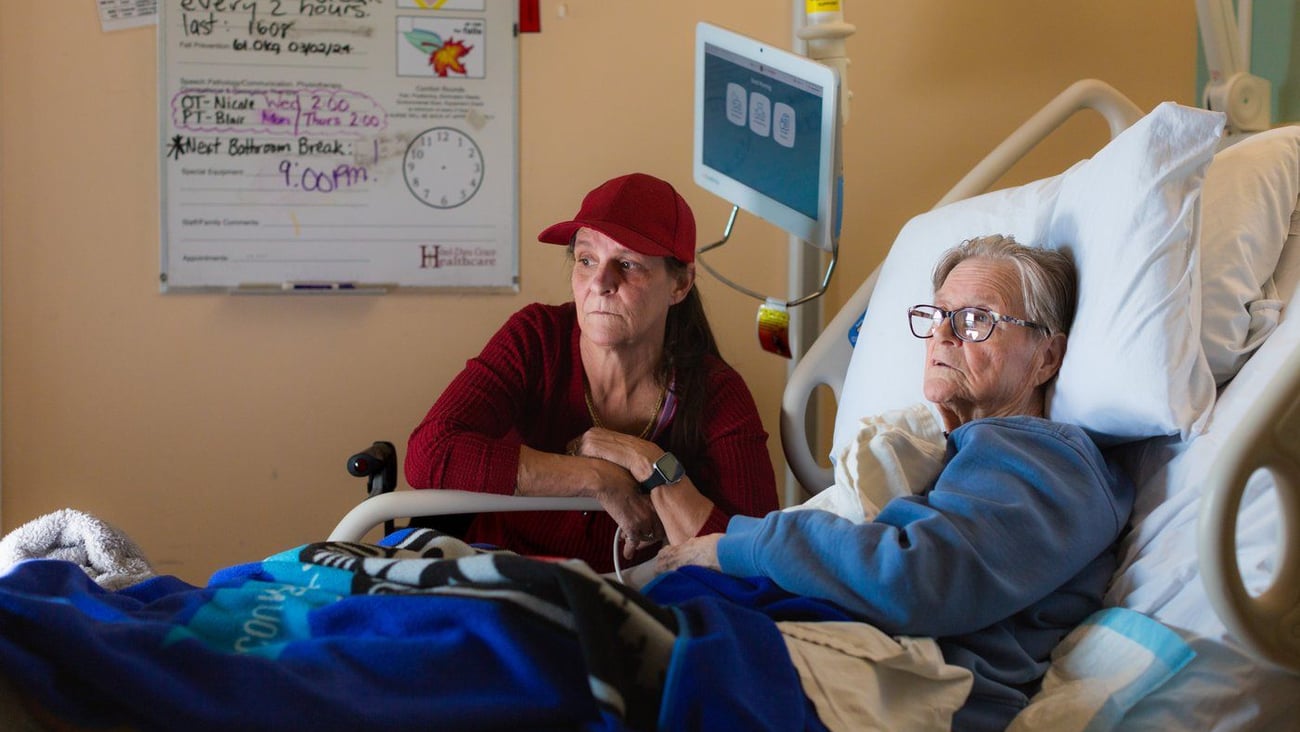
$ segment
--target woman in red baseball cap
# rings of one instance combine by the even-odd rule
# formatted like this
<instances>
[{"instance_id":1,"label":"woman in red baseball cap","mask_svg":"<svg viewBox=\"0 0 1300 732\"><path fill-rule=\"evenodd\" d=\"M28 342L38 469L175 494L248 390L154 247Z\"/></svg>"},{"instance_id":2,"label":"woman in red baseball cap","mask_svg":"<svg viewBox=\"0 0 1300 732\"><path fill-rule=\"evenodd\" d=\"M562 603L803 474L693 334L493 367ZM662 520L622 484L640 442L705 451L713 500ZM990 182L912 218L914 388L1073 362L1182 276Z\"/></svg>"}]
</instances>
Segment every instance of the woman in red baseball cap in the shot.
<instances>
[{"instance_id":1,"label":"woman in red baseball cap","mask_svg":"<svg viewBox=\"0 0 1300 732\"><path fill-rule=\"evenodd\" d=\"M528 554L581 558L599 572L613 570L612 547L616 528L621 528L623 556L635 564L650 558L663 542L676 543L697 535L723 531L732 514L760 516L778 507L775 478L766 445L767 437L753 399L741 376L721 358L694 283L695 223L690 207L668 182L636 172L610 180L588 193L575 217L542 230L539 241L567 246L573 259L572 301L559 305L532 304L513 315L439 397L409 439L405 470L410 486L538 496L595 496L605 512L504 512L474 516L463 538Z\"/></svg>"}]
</instances>

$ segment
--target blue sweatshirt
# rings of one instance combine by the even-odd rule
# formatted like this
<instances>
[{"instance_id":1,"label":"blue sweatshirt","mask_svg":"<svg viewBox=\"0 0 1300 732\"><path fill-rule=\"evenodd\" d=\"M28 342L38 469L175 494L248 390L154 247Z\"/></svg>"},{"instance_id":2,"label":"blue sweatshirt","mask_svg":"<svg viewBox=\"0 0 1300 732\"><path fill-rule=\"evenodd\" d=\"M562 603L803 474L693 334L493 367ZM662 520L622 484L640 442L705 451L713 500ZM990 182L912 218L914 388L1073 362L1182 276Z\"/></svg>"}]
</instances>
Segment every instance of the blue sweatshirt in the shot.
<instances>
[{"instance_id":1,"label":"blue sweatshirt","mask_svg":"<svg viewBox=\"0 0 1300 732\"><path fill-rule=\"evenodd\" d=\"M1097 608L1116 565L1113 547L1127 521L1133 502L1133 486L1117 467L1110 464L1080 428L1031 417L980 419L961 426L949 435L945 467L932 486L920 494L891 500L873 521L859 525L824 511L773 512L762 518L734 516L717 548L722 571L736 576L765 576L792 593L828 600L890 634L936 637L948 662L970 669L976 678L970 698L954 720L954 729L1003 729L1037 689L1054 645Z\"/></svg>"}]
</instances>

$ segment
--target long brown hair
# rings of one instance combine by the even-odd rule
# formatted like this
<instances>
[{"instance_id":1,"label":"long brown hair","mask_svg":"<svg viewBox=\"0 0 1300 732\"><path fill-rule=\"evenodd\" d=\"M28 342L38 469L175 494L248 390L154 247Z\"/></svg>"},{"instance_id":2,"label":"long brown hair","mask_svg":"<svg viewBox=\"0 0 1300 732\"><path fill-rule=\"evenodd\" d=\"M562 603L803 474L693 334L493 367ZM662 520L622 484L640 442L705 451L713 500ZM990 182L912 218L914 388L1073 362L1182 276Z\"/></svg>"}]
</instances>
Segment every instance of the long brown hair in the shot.
<instances>
[{"instance_id":1,"label":"long brown hair","mask_svg":"<svg viewBox=\"0 0 1300 732\"><path fill-rule=\"evenodd\" d=\"M722 358L707 318L698 287L693 284L683 300L669 308L661 360L655 374L661 384L667 384L670 379L674 379L674 394L677 400L677 406L669 449L675 453L696 454L704 449L703 421L709 377L706 361L708 356ZM680 277L685 275L686 264L670 256L665 261L671 276Z\"/></svg>"}]
</instances>

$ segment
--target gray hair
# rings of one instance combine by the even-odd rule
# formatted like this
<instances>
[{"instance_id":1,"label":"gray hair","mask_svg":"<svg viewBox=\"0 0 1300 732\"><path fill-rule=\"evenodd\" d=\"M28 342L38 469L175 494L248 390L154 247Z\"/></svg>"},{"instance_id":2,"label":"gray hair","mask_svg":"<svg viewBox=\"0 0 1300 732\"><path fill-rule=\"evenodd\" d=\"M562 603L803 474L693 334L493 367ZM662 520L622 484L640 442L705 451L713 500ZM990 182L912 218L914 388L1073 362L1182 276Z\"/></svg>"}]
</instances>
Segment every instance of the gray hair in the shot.
<instances>
[{"instance_id":1,"label":"gray hair","mask_svg":"<svg viewBox=\"0 0 1300 732\"><path fill-rule=\"evenodd\" d=\"M1077 271L1072 259L1064 252L1022 245L1011 236L990 235L969 239L950 249L942 256L935 268L932 277L933 288L937 292L955 266L968 259L982 259L1011 263L1017 270L1026 309L1025 318L1046 327L1049 333L1068 333L1075 313L1077 293Z\"/></svg>"}]
</instances>

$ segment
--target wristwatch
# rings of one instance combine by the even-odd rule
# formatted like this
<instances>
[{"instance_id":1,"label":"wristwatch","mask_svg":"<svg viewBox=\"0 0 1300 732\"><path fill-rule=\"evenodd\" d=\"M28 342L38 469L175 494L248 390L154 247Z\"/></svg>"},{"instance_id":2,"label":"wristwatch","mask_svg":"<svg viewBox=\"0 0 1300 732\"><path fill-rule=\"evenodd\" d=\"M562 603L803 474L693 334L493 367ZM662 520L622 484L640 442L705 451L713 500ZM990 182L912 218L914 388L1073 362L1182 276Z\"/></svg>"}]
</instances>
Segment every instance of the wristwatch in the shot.
<instances>
[{"instance_id":1,"label":"wristwatch","mask_svg":"<svg viewBox=\"0 0 1300 732\"><path fill-rule=\"evenodd\" d=\"M685 474L683 466L671 452L666 452L653 463L651 475L645 480L640 483L640 491L644 494L650 493L652 489L661 485L677 483Z\"/></svg>"}]
</instances>

